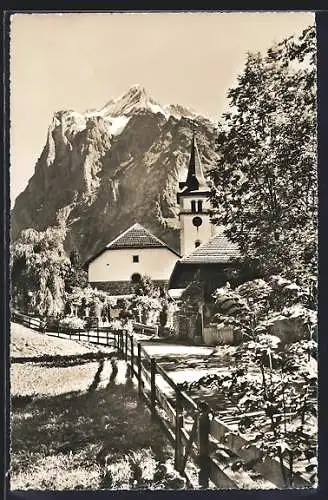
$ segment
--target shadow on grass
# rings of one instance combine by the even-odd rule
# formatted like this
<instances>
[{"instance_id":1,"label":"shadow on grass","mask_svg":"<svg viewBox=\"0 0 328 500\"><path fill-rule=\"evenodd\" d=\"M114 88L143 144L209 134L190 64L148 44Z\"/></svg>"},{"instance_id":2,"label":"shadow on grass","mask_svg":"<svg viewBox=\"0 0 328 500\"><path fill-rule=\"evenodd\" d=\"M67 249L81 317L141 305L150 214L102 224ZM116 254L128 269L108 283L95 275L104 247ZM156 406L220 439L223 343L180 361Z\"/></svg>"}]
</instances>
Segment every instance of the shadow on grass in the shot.
<instances>
[{"instance_id":1,"label":"shadow on grass","mask_svg":"<svg viewBox=\"0 0 328 500\"><path fill-rule=\"evenodd\" d=\"M11 439L12 453L15 457L12 467L14 472L23 469L27 459L29 467L33 464L33 459L41 455L46 456L52 456L60 454L77 453L82 450L85 463L96 463L101 466L105 464L107 456L120 455L144 448L151 448L157 460L163 461L167 458L167 442L158 425L152 421L148 410L138 399L132 382L128 379L126 384L115 385L115 380L111 379L106 387L97 390L104 364L102 359L94 379L86 392L73 392L51 397L17 397L12 398L12 432ZM57 381L60 385L60 373Z\"/></svg>"},{"instance_id":2,"label":"shadow on grass","mask_svg":"<svg viewBox=\"0 0 328 500\"><path fill-rule=\"evenodd\" d=\"M11 363L29 363L33 362L41 366L50 367L64 367L78 365L95 361L108 359L114 356L117 356L116 352L113 349L113 352L105 352L99 351L76 355L49 355L29 357L11 357Z\"/></svg>"}]
</instances>

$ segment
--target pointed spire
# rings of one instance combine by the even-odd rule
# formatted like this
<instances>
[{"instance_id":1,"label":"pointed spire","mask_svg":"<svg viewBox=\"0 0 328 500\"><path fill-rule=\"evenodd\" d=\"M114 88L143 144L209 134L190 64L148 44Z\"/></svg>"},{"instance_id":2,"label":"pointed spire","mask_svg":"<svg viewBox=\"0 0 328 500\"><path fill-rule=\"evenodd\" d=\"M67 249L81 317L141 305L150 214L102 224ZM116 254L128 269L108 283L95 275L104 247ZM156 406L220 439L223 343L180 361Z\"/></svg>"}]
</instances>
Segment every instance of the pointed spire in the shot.
<instances>
[{"instance_id":1,"label":"pointed spire","mask_svg":"<svg viewBox=\"0 0 328 500\"><path fill-rule=\"evenodd\" d=\"M195 136L194 127L193 130L193 135L191 149L187 178L185 182L180 183L180 188L186 187L188 191L189 190L208 190L209 188L204 176L202 165Z\"/></svg>"}]
</instances>

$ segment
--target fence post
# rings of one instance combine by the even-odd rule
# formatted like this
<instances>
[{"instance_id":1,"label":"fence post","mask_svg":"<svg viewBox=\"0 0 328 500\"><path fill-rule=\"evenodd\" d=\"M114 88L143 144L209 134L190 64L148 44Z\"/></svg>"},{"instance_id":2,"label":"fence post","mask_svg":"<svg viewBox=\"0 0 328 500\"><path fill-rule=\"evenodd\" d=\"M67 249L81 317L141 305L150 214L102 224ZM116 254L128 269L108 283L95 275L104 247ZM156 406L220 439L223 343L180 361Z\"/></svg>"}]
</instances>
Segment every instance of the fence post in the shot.
<instances>
[{"instance_id":1,"label":"fence post","mask_svg":"<svg viewBox=\"0 0 328 500\"><path fill-rule=\"evenodd\" d=\"M121 353L122 346L121 339L121 329L118 333L118 351L120 355Z\"/></svg>"},{"instance_id":2,"label":"fence post","mask_svg":"<svg viewBox=\"0 0 328 500\"><path fill-rule=\"evenodd\" d=\"M141 363L141 344L139 341L137 344L138 359L137 357L138 378L138 392L140 398L142 394L142 382Z\"/></svg>"},{"instance_id":3,"label":"fence post","mask_svg":"<svg viewBox=\"0 0 328 500\"><path fill-rule=\"evenodd\" d=\"M97 344L99 344L99 319L97 318L96 330L97 332Z\"/></svg>"},{"instance_id":4,"label":"fence post","mask_svg":"<svg viewBox=\"0 0 328 500\"><path fill-rule=\"evenodd\" d=\"M124 359L124 334L122 329L121 334L121 353Z\"/></svg>"},{"instance_id":5,"label":"fence post","mask_svg":"<svg viewBox=\"0 0 328 500\"><path fill-rule=\"evenodd\" d=\"M106 345L108 345L109 341L108 329L106 329Z\"/></svg>"},{"instance_id":6,"label":"fence post","mask_svg":"<svg viewBox=\"0 0 328 500\"><path fill-rule=\"evenodd\" d=\"M176 399L176 406L175 411L176 409L175 422L175 469L181 472L183 460L183 443L182 439L183 417L183 409L181 396L180 392L177 388L175 393Z\"/></svg>"},{"instance_id":7,"label":"fence post","mask_svg":"<svg viewBox=\"0 0 328 500\"><path fill-rule=\"evenodd\" d=\"M209 465L209 433L210 425L208 413L208 405L204 402L200 402L199 405L200 412L198 418L198 435L199 457L199 485L203 488L208 488L209 484L209 472L210 474Z\"/></svg>"},{"instance_id":8,"label":"fence post","mask_svg":"<svg viewBox=\"0 0 328 500\"><path fill-rule=\"evenodd\" d=\"M156 362L154 358L151 358L151 412L153 417L155 416L156 412L156 389L155 385L156 369Z\"/></svg>"},{"instance_id":9,"label":"fence post","mask_svg":"<svg viewBox=\"0 0 328 500\"><path fill-rule=\"evenodd\" d=\"M121 330L120 335L120 341L121 345L120 349L121 353L123 356L124 359L124 337L123 330Z\"/></svg>"},{"instance_id":10,"label":"fence post","mask_svg":"<svg viewBox=\"0 0 328 500\"><path fill-rule=\"evenodd\" d=\"M126 329L124 332L125 349L125 361L129 360L128 359L128 332Z\"/></svg>"},{"instance_id":11,"label":"fence post","mask_svg":"<svg viewBox=\"0 0 328 500\"><path fill-rule=\"evenodd\" d=\"M134 348L133 335L130 334L129 336L130 340L131 358L130 357L131 361L132 377L133 379L134 371Z\"/></svg>"}]
</instances>

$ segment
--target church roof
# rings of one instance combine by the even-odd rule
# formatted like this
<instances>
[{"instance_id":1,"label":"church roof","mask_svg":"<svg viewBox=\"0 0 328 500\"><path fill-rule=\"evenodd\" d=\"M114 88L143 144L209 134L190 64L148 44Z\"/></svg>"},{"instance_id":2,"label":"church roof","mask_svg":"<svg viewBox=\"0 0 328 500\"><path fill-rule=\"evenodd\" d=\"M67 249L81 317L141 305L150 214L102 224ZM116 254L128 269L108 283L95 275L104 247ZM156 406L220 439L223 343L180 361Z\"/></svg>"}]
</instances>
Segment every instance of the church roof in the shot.
<instances>
[{"instance_id":1,"label":"church roof","mask_svg":"<svg viewBox=\"0 0 328 500\"><path fill-rule=\"evenodd\" d=\"M171 248L164 242L158 238L140 224L136 223L123 232L110 242L99 252L88 260L86 263L87 264L94 260L106 250L127 249L159 248L165 248L171 251L180 257L180 256L176 251Z\"/></svg>"},{"instance_id":2,"label":"church roof","mask_svg":"<svg viewBox=\"0 0 328 500\"><path fill-rule=\"evenodd\" d=\"M222 233L211 238L208 242L204 243L198 247L192 252L176 262L169 281L169 289L184 288L194 279L195 274L198 270L202 270L206 272L210 272L212 279L218 280L222 279L221 272L222 266L229 265L236 265L235 259L239 259L241 255L237 245L233 243Z\"/></svg>"},{"instance_id":3,"label":"church roof","mask_svg":"<svg viewBox=\"0 0 328 500\"><path fill-rule=\"evenodd\" d=\"M179 185L180 189L183 189L182 193L186 193L192 191L208 191L209 187L205 179L201 160L195 136L193 136L187 177L185 182L180 182Z\"/></svg>"},{"instance_id":4,"label":"church roof","mask_svg":"<svg viewBox=\"0 0 328 500\"><path fill-rule=\"evenodd\" d=\"M106 245L106 248L114 249L125 248L144 248L155 247L153 248L167 247L167 244L158 238L140 224L136 222L135 224L122 233L116 238L112 241Z\"/></svg>"},{"instance_id":5,"label":"church roof","mask_svg":"<svg viewBox=\"0 0 328 500\"><path fill-rule=\"evenodd\" d=\"M240 257L241 255L237 244L231 242L227 237L222 234L213 237L206 243L204 243L198 247L190 254L183 257L180 261L181 264L205 264L228 263L235 259Z\"/></svg>"},{"instance_id":6,"label":"church roof","mask_svg":"<svg viewBox=\"0 0 328 500\"><path fill-rule=\"evenodd\" d=\"M176 262L169 280L169 289L174 288L185 288L194 278L197 271L205 272L206 278L210 283L212 281L217 282L222 278L222 268L227 265L235 266L236 262L234 259L242 258L237 245L231 242L227 237L221 234L212 237L208 242L201 245L192 252Z\"/></svg>"}]
</instances>

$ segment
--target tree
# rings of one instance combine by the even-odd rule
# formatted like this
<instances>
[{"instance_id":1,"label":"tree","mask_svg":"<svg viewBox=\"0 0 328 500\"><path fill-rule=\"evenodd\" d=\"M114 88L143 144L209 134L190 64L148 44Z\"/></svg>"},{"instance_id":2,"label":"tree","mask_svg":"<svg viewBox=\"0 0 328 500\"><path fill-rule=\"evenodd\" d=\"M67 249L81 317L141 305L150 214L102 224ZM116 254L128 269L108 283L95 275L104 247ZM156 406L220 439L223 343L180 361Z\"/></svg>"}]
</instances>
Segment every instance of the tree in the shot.
<instances>
[{"instance_id":1,"label":"tree","mask_svg":"<svg viewBox=\"0 0 328 500\"><path fill-rule=\"evenodd\" d=\"M59 315L64 311L65 285L64 280L70 264L63 247L66 231L62 226L54 226L41 232L31 229L23 231L18 240L13 243L11 255L11 282L13 302L18 308L41 315Z\"/></svg>"},{"instance_id":2,"label":"tree","mask_svg":"<svg viewBox=\"0 0 328 500\"><path fill-rule=\"evenodd\" d=\"M317 218L316 124L316 104L315 27L310 25L299 38L291 37L269 49L265 57L260 54L248 54L244 71L238 78L238 85L229 91L230 109L223 117L218 127L218 164L210 171L214 186L211 193L212 215L213 222L224 225L226 235L233 241L238 243L245 260L256 264L264 276L284 272L287 277L303 280L308 276L316 274Z\"/></svg>"},{"instance_id":3,"label":"tree","mask_svg":"<svg viewBox=\"0 0 328 500\"><path fill-rule=\"evenodd\" d=\"M69 259L71 264L66 274L65 279L65 289L69 294L76 287L86 288L88 284L88 279L87 272L83 268L81 264L80 255L77 249L73 249L70 254Z\"/></svg>"}]
</instances>

